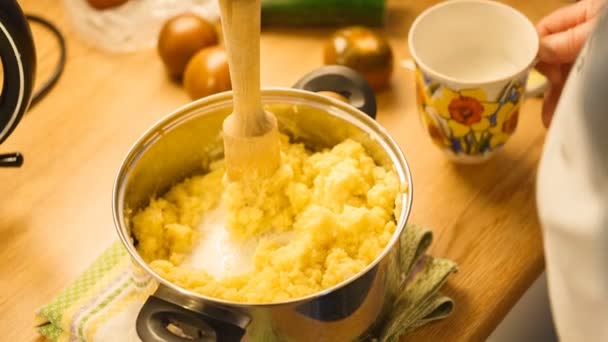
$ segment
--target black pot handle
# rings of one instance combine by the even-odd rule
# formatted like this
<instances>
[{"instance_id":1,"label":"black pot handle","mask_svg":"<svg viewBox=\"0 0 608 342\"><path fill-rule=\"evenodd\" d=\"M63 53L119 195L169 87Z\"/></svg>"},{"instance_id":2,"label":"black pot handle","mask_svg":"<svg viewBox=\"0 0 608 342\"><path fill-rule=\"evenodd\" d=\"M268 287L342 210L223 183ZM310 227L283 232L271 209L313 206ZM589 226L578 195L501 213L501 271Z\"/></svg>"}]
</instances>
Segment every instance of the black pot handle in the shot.
<instances>
[{"instance_id":1,"label":"black pot handle","mask_svg":"<svg viewBox=\"0 0 608 342\"><path fill-rule=\"evenodd\" d=\"M0 144L4 141L12 132L28 108L33 88L36 63L34 44L30 28L26 19L16 0L1 0L0 5L0 56L4 75L4 79L0 99Z\"/></svg>"},{"instance_id":2,"label":"black pot handle","mask_svg":"<svg viewBox=\"0 0 608 342\"><path fill-rule=\"evenodd\" d=\"M376 98L373 89L362 75L353 69L344 66L336 65L328 65L312 71L299 80L293 87L299 89L315 92L324 91L332 91L344 96L348 99L351 105L360 110L375 120L377 109Z\"/></svg>"},{"instance_id":3,"label":"black pot handle","mask_svg":"<svg viewBox=\"0 0 608 342\"><path fill-rule=\"evenodd\" d=\"M245 333L245 328L233 323L228 322L212 315L195 312L157 297L153 295L149 297L140 311L136 323L136 331L141 340L145 342L205 342L209 341L232 342L237 342L241 340ZM217 316L227 313L221 310L217 309ZM182 337L178 335L177 329L181 330L181 333L188 337Z\"/></svg>"},{"instance_id":4,"label":"black pot handle","mask_svg":"<svg viewBox=\"0 0 608 342\"><path fill-rule=\"evenodd\" d=\"M20 152L16 152L14 153L0 154L0 167L21 167L23 163L23 157Z\"/></svg>"}]
</instances>

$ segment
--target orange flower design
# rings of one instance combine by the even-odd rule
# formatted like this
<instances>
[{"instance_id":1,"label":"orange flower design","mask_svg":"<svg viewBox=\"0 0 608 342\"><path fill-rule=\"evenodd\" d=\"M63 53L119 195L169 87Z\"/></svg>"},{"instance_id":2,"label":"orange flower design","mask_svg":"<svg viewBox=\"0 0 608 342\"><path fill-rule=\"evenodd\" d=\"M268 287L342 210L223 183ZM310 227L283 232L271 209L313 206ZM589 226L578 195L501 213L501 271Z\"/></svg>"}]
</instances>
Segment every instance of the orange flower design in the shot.
<instances>
[{"instance_id":1,"label":"orange flower design","mask_svg":"<svg viewBox=\"0 0 608 342\"><path fill-rule=\"evenodd\" d=\"M510 135L513 134L517 126L519 113L519 110L515 110L511 115L504 123L502 128L503 132Z\"/></svg>"},{"instance_id":2,"label":"orange flower design","mask_svg":"<svg viewBox=\"0 0 608 342\"><path fill-rule=\"evenodd\" d=\"M428 124L427 127L428 132L431 138L434 143L440 146L444 146L444 139L443 135L439 129L439 128L432 124Z\"/></svg>"},{"instance_id":3,"label":"orange flower design","mask_svg":"<svg viewBox=\"0 0 608 342\"><path fill-rule=\"evenodd\" d=\"M481 121L484 108L480 101L472 97L462 96L453 99L449 104L448 109L452 118L456 121L467 126L477 123Z\"/></svg>"},{"instance_id":4,"label":"orange flower design","mask_svg":"<svg viewBox=\"0 0 608 342\"><path fill-rule=\"evenodd\" d=\"M419 108L424 108L425 104L426 106L425 92L424 87L421 83L420 81L416 81L417 93L417 103Z\"/></svg>"}]
</instances>

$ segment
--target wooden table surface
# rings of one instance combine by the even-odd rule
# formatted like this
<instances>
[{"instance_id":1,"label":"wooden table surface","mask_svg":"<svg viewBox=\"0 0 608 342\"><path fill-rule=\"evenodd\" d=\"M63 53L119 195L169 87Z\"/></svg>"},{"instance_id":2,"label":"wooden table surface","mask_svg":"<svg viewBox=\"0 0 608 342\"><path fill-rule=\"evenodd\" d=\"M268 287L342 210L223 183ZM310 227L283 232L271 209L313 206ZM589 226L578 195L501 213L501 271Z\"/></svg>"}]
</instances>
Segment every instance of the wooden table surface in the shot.
<instances>
[{"instance_id":1,"label":"wooden table surface","mask_svg":"<svg viewBox=\"0 0 608 342\"><path fill-rule=\"evenodd\" d=\"M49 300L79 274L113 241L117 239L111 213L111 190L118 167L131 144L148 127L164 115L189 100L182 88L168 81L154 50L122 55L104 53L82 43L72 27L59 0L20 0L23 10L53 19L67 36L69 47L67 68L57 87L37 106L32 109L14 133L0 148L2 152L21 151L27 160L21 169L0 169L0 300L0 336L8 342L38 339L32 323L34 311ZM417 14L436 1L395 1L389 1L389 15L385 31L390 37L397 61L391 90L378 94L379 110L378 121L387 128L405 152L413 172L415 194L411 222L434 228L435 237L431 254L452 259L459 264L460 272L451 278L444 291L456 300L456 310L451 318L422 328L408 338L419 341L481 341L489 335L509 310L543 270L542 243L534 198L536 170L545 134L541 124L539 99L528 99L522 108L518 131L502 152L489 162L480 166L456 166L447 161L425 135L416 112L413 77L410 71L399 66L399 61L408 58L406 37L409 26ZM279 30L265 30L262 39L262 84L269 86L289 86L308 71L321 65L322 43L332 31L323 29ZM56 44L49 35L34 26L39 61L38 82L48 76L57 58ZM551 0L517 1L505 1L525 13L534 21L568 1Z\"/></svg>"}]
</instances>

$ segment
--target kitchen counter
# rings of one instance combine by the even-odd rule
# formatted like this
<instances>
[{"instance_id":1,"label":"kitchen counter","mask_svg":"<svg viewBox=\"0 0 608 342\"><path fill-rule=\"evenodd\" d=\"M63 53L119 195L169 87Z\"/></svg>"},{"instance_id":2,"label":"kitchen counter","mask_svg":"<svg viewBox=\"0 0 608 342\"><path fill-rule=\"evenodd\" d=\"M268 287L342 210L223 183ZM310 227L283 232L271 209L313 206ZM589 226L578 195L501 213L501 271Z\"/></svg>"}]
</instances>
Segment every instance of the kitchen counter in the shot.
<instances>
[{"instance_id":1,"label":"kitchen counter","mask_svg":"<svg viewBox=\"0 0 608 342\"><path fill-rule=\"evenodd\" d=\"M0 148L2 152L21 151L27 160L21 169L0 169L0 274L0 334L6 341L25 341L39 338L32 324L35 309L48 301L79 274L108 246L117 239L111 212L111 194L114 178L123 157L136 138L161 117L189 101L184 89L168 80L155 50L119 55L104 53L82 43L71 27L66 12L57 0L20 0L25 11L53 19L67 36L69 52L65 73L55 89L25 117L14 133ZM409 336L410 341L480 341L486 338L543 270L542 242L535 204L535 176L545 134L541 124L539 99L528 99L521 110L519 128L505 149L484 165L460 166L450 163L431 143L421 126L416 110L415 90L412 72L400 66L400 61L408 57L406 37L409 26L417 14L436 1L395 1L389 1L390 11L386 28L395 52L396 60L391 90L378 94L379 122L387 128L402 148L412 169L415 193L411 222L431 227L436 235L431 254L452 259L459 264L460 272L452 277L443 290L456 301L456 310L450 318L424 327ZM331 31L323 29L268 29L262 35L262 83L266 86L290 86L307 72L321 65L323 43ZM55 41L45 32L34 27L38 51L38 84L51 73L57 55ZM567 1L505 1L527 14L533 22Z\"/></svg>"}]
</instances>

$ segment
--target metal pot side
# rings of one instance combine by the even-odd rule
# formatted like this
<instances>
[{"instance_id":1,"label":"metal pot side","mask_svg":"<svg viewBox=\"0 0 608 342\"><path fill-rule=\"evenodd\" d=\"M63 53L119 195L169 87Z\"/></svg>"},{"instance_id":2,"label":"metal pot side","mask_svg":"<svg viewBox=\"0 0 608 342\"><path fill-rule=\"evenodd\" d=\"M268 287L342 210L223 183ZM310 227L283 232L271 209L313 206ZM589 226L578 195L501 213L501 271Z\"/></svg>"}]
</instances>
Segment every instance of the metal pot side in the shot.
<instances>
[{"instance_id":1,"label":"metal pot side","mask_svg":"<svg viewBox=\"0 0 608 342\"><path fill-rule=\"evenodd\" d=\"M198 316L199 325L205 325L210 335L221 341L240 338L227 337L242 334L245 340L335 341L364 339L385 315L396 297L402 278L399 266L399 237L405 228L412 204L412 183L410 171L404 156L396 143L382 127L362 112L340 101L305 91L281 88L269 88L262 91L264 105L277 116L280 130L313 149L332 146L348 138L359 141L378 164L394 168L402 184L407 186L408 191L402 193L400 215L397 219L397 228L389 243L373 263L357 275L331 288L303 298L272 304L243 304L207 297L179 287L157 275L136 252L130 233L130 216L137 210L145 206L153 195L159 195L184 178L196 173L203 173L211 161L222 157L221 129L223 120L231 111L231 92L222 93L190 103L165 117L150 129L134 144L121 165L113 190L113 214L119 236L135 263L158 281L159 287L153 298L178 306L180 317ZM161 340L175 340L164 336L155 336Z\"/></svg>"}]
</instances>

